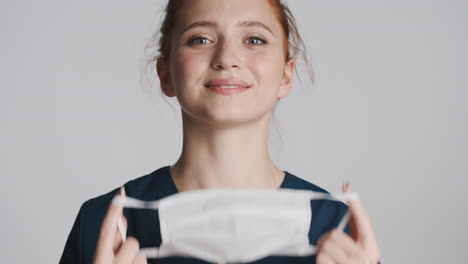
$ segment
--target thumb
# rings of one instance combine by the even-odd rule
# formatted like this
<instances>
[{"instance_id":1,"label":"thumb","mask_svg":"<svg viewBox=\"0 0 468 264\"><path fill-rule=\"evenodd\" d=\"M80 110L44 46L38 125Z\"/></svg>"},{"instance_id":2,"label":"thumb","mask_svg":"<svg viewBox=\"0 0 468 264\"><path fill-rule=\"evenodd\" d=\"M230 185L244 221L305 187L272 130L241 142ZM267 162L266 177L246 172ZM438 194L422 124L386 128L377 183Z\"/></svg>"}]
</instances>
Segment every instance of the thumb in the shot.
<instances>
[{"instance_id":1,"label":"thumb","mask_svg":"<svg viewBox=\"0 0 468 264\"><path fill-rule=\"evenodd\" d=\"M122 212L122 216L118 219L117 226L117 231L119 231L115 233L114 245L113 246L114 252L117 252L118 250L121 246L126 240L127 220L124 214ZM122 197L126 197L125 189L123 185L120 189L120 192L119 192Z\"/></svg>"},{"instance_id":2,"label":"thumb","mask_svg":"<svg viewBox=\"0 0 468 264\"><path fill-rule=\"evenodd\" d=\"M101 226L95 254L94 263L106 263L112 260L114 255L114 246L116 235L117 228L119 220L122 216L123 212L123 208L122 205L114 202L111 202L106 215L103 221ZM114 198L118 196L118 193Z\"/></svg>"},{"instance_id":3,"label":"thumb","mask_svg":"<svg viewBox=\"0 0 468 264\"><path fill-rule=\"evenodd\" d=\"M364 247L376 244L376 240L375 235L370 218L368 214L361 201L357 200L349 200L348 203L350 215L350 219L349 224L351 236L357 243ZM343 192L352 192L349 181L345 181L342 187Z\"/></svg>"}]
</instances>

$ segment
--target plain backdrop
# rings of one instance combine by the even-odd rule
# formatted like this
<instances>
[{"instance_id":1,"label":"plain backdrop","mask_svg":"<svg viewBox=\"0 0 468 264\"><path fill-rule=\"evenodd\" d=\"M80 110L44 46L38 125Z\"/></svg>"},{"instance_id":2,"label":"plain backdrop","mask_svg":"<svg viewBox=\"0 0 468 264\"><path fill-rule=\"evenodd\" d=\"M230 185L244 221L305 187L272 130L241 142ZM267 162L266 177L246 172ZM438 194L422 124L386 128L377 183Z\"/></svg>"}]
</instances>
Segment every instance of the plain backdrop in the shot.
<instances>
[{"instance_id":1,"label":"plain backdrop","mask_svg":"<svg viewBox=\"0 0 468 264\"><path fill-rule=\"evenodd\" d=\"M312 86L302 74L302 86L297 82L291 95L279 104L270 140L271 155L279 167L333 192L339 192L343 179L349 178L354 189L358 191L371 216L382 251L382 263L462 263L468 258L467 218L468 202L466 195L468 168L468 83L467 79L468 59L468 2L459 0L328 1L290 0L289 4L296 18L311 56L317 82ZM181 122L179 104L173 98L165 102L156 85L141 85L140 70L145 61L144 47L159 26L164 0L113 1L1 0L0 5L0 105L1 245L1 263L57 263L79 208L84 201L107 192L133 179L175 162L181 150Z\"/></svg>"}]
</instances>

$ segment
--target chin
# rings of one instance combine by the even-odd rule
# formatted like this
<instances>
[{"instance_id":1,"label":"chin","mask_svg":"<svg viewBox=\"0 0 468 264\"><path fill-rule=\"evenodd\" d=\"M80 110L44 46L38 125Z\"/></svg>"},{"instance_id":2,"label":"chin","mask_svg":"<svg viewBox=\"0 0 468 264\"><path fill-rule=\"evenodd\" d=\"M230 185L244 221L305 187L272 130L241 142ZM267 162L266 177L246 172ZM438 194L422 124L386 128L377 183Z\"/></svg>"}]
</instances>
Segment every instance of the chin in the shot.
<instances>
[{"instance_id":1,"label":"chin","mask_svg":"<svg viewBox=\"0 0 468 264\"><path fill-rule=\"evenodd\" d=\"M194 120L216 127L239 127L239 126L257 123L261 123L269 120L275 105L276 104L270 104L252 103L241 105L233 105L217 103L215 104L199 105L197 106L193 105L184 107L184 114Z\"/></svg>"},{"instance_id":2,"label":"chin","mask_svg":"<svg viewBox=\"0 0 468 264\"><path fill-rule=\"evenodd\" d=\"M229 112L231 113L226 113L222 114L218 113L207 113L200 118L200 119L214 127L223 128L230 128L239 127L247 125L251 125L256 123L260 123L264 120L269 118L263 113L258 113L255 115L251 113L248 114L244 112L240 113L239 112L235 113Z\"/></svg>"}]
</instances>

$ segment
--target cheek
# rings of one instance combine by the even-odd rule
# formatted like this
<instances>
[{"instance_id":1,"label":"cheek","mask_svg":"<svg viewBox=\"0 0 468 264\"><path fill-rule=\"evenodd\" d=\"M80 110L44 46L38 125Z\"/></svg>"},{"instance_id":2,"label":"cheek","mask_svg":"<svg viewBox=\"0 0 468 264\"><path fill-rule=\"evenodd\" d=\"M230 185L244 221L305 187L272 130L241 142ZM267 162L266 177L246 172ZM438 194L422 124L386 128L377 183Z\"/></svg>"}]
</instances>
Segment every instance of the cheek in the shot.
<instances>
[{"instance_id":1,"label":"cheek","mask_svg":"<svg viewBox=\"0 0 468 264\"><path fill-rule=\"evenodd\" d=\"M206 71L205 63L206 65L206 57L200 54L187 52L180 52L175 58L173 65L173 72L175 73L173 77L173 82L176 87L184 87L189 84L197 80L191 79L197 77L195 76L200 76L201 72Z\"/></svg>"},{"instance_id":2,"label":"cheek","mask_svg":"<svg viewBox=\"0 0 468 264\"><path fill-rule=\"evenodd\" d=\"M256 77L259 86L272 92L276 92L279 88L283 72L284 61L282 56L278 56L278 54L271 52L267 52L269 53L258 54L250 59L249 64Z\"/></svg>"}]
</instances>

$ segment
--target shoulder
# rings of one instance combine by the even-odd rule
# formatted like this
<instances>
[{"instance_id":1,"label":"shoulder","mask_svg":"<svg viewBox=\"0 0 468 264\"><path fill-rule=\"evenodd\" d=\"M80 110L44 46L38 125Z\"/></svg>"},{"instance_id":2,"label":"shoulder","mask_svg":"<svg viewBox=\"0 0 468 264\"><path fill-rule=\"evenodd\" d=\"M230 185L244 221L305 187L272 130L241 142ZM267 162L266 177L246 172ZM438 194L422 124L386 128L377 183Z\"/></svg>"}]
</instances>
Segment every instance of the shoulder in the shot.
<instances>
[{"instance_id":1,"label":"shoulder","mask_svg":"<svg viewBox=\"0 0 468 264\"><path fill-rule=\"evenodd\" d=\"M127 195L137 199L150 201L160 199L174 193L175 192L173 184L169 174L169 166L164 166L146 175L136 178L125 183L123 186ZM93 219L102 220L114 196L118 193L121 186L119 186L114 189L106 193L88 200L84 203L81 209L85 222L88 218Z\"/></svg>"},{"instance_id":2,"label":"shoulder","mask_svg":"<svg viewBox=\"0 0 468 264\"><path fill-rule=\"evenodd\" d=\"M169 166L164 166L148 174L131 180L125 183L123 186L127 195L142 200L153 200L162 198L171 194L175 191L169 175ZM90 199L85 203L87 209L100 208L104 207L107 208L113 198L118 192L121 186L119 186L114 189L102 195Z\"/></svg>"},{"instance_id":3,"label":"shoulder","mask_svg":"<svg viewBox=\"0 0 468 264\"><path fill-rule=\"evenodd\" d=\"M348 210L348 206L344 203L339 201L325 200L311 200L312 218L311 226L309 236L311 243L314 245L321 235L337 227L345 214ZM330 193L322 187L303 179L291 173L286 171L286 177L283 186L285 188L304 190L308 190L325 193ZM347 226L344 231L349 234L349 227Z\"/></svg>"}]
</instances>

